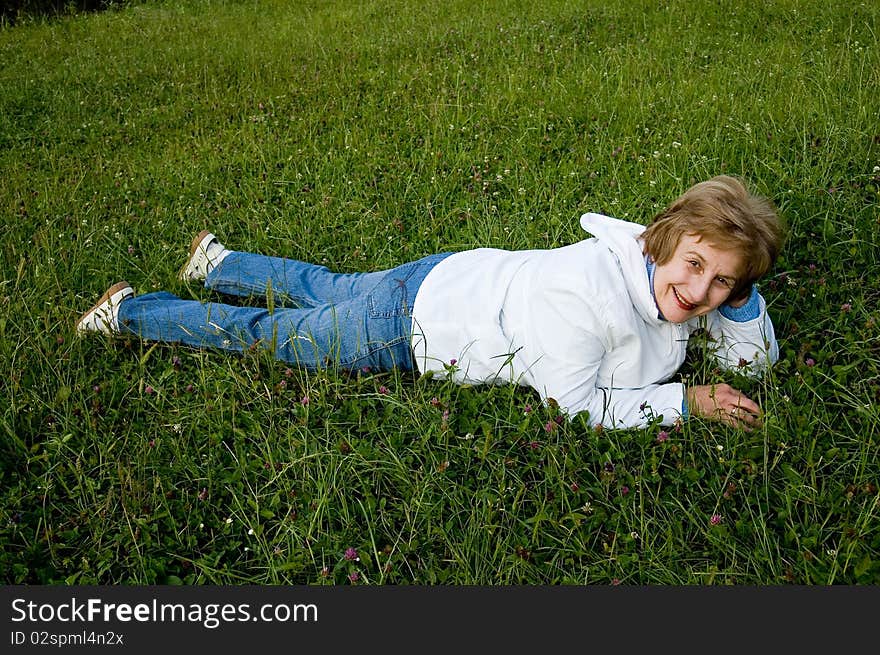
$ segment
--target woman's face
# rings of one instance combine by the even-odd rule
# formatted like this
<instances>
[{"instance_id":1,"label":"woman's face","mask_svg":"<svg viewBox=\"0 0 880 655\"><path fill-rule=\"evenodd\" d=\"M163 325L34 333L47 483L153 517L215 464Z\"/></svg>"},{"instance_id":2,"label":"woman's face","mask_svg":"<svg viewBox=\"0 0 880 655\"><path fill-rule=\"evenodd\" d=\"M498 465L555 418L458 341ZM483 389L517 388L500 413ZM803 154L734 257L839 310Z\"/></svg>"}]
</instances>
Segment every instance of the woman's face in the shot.
<instances>
[{"instance_id":1,"label":"woman's face","mask_svg":"<svg viewBox=\"0 0 880 655\"><path fill-rule=\"evenodd\" d=\"M693 234L684 234L681 239L671 259L664 264L655 266L653 288L657 305L664 318L671 322L681 323L714 310L727 300L742 268L741 258L738 253L717 248Z\"/></svg>"}]
</instances>

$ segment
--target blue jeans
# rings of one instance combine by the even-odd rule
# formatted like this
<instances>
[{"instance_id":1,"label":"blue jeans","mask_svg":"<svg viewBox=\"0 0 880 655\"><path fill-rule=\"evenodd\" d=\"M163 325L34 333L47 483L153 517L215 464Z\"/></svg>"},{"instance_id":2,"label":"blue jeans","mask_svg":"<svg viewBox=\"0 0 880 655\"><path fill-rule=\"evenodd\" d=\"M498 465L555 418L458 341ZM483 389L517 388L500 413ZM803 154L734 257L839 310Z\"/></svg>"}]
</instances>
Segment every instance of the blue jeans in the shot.
<instances>
[{"instance_id":1,"label":"blue jeans","mask_svg":"<svg viewBox=\"0 0 880 655\"><path fill-rule=\"evenodd\" d=\"M414 362L411 348L412 308L419 285L435 265L451 253L435 254L385 271L344 274L331 272L326 267L289 259L232 251L207 277L204 284L207 289L239 297L272 296L274 308L242 306L182 299L167 292L157 292L131 298L120 304L118 317L120 330L148 340L181 343L196 347L210 347L240 352L253 347L271 348L276 358L310 370L337 366L345 369L414 370Z\"/></svg>"}]
</instances>

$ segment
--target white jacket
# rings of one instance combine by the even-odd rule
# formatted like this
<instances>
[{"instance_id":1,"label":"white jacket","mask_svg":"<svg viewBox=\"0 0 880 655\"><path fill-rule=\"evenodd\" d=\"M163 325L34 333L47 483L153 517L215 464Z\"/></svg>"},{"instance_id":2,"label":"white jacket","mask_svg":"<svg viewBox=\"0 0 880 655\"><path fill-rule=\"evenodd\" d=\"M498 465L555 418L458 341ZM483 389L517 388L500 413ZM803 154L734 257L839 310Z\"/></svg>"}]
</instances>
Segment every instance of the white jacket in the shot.
<instances>
[{"instance_id":1,"label":"white jacket","mask_svg":"<svg viewBox=\"0 0 880 655\"><path fill-rule=\"evenodd\" d=\"M412 343L419 373L431 371L437 379L450 375L446 367L454 358L453 379L461 384L512 383L533 387L544 401L552 397L569 416L588 411L591 423L611 428L643 427L653 415L662 417L661 424L670 425L681 416L685 391L682 383L665 383L684 363L688 338L701 326L707 329L716 342L715 356L724 367L737 367L748 361L748 372L757 374L778 359L778 349L764 299L757 294L758 317L739 323L715 311L681 325L661 319L651 291L640 236L645 226L595 214L584 214L579 223L594 237L557 249L512 251L484 248L455 253L439 263L422 282L414 302Z\"/></svg>"}]
</instances>

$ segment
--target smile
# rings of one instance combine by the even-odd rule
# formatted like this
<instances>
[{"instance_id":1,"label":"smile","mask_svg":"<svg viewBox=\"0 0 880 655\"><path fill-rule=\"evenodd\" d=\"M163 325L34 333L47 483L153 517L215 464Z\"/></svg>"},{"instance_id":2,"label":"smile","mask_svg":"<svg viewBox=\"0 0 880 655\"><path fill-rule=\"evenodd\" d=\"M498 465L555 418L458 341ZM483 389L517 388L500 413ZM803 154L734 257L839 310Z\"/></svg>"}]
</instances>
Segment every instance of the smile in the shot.
<instances>
[{"instance_id":1,"label":"smile","mask_svg":"<svg viewBox=\"0 0 880 655\"><path fill-rule=\"evenodd\" d=\"M672 290L676 300L681 307L687 311L692 311L697 308L696 304L689 303L682 298L673 286Z\"/></svg>"}]
</instances>

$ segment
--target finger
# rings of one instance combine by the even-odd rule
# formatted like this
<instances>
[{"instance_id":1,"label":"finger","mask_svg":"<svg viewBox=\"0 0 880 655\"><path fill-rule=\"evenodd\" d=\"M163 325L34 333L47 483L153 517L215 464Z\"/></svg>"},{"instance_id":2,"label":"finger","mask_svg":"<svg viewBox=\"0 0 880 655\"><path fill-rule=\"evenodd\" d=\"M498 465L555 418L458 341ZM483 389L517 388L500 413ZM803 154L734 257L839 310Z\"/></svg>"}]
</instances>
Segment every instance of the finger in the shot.
<instances>
[{"instance_id":1,"label":"finger","mask_svg":"<svg viewBox=\"0 0 880 655\"><path fill-rule=\"evenodd\" d=\"M739 399L737 406L738 406L754 414L760 414L762 411L759 404L744 396Z\"/></svg>"},{"instance_id":2,"label":"finger","mask_svg":"<svg viewBox=\"0 0 880 655\"><path fill-rule=\"evenodd\" d=\"M760 415L762 412L761 407L755 402L743 394L739 394L733 399L731 409L738 408L742 412L748 412L754 415Z\"/></svg>"},{"instance_id":3,"label":"finger","mask_svg":"<svg viewBox=\"0 0 880 655\"><path fill-rule=\"evenodd\" d=\"M751 405L741 405L735 406L729 409L728 413L738 419L745 420L758 419L762 414L760 407L753 404Z\"/></svg>"},{"instance_id":4,"label":"finger","mask_svg":"<svg viewBox=\"0 0 880 655\"><path fill-rule=\"evenodd\" d=\"M761 424L760 415L746 410L744 407L733 407L727 414L728 422L736 427L748 430Z\"/></svg>"}]
</instances>

